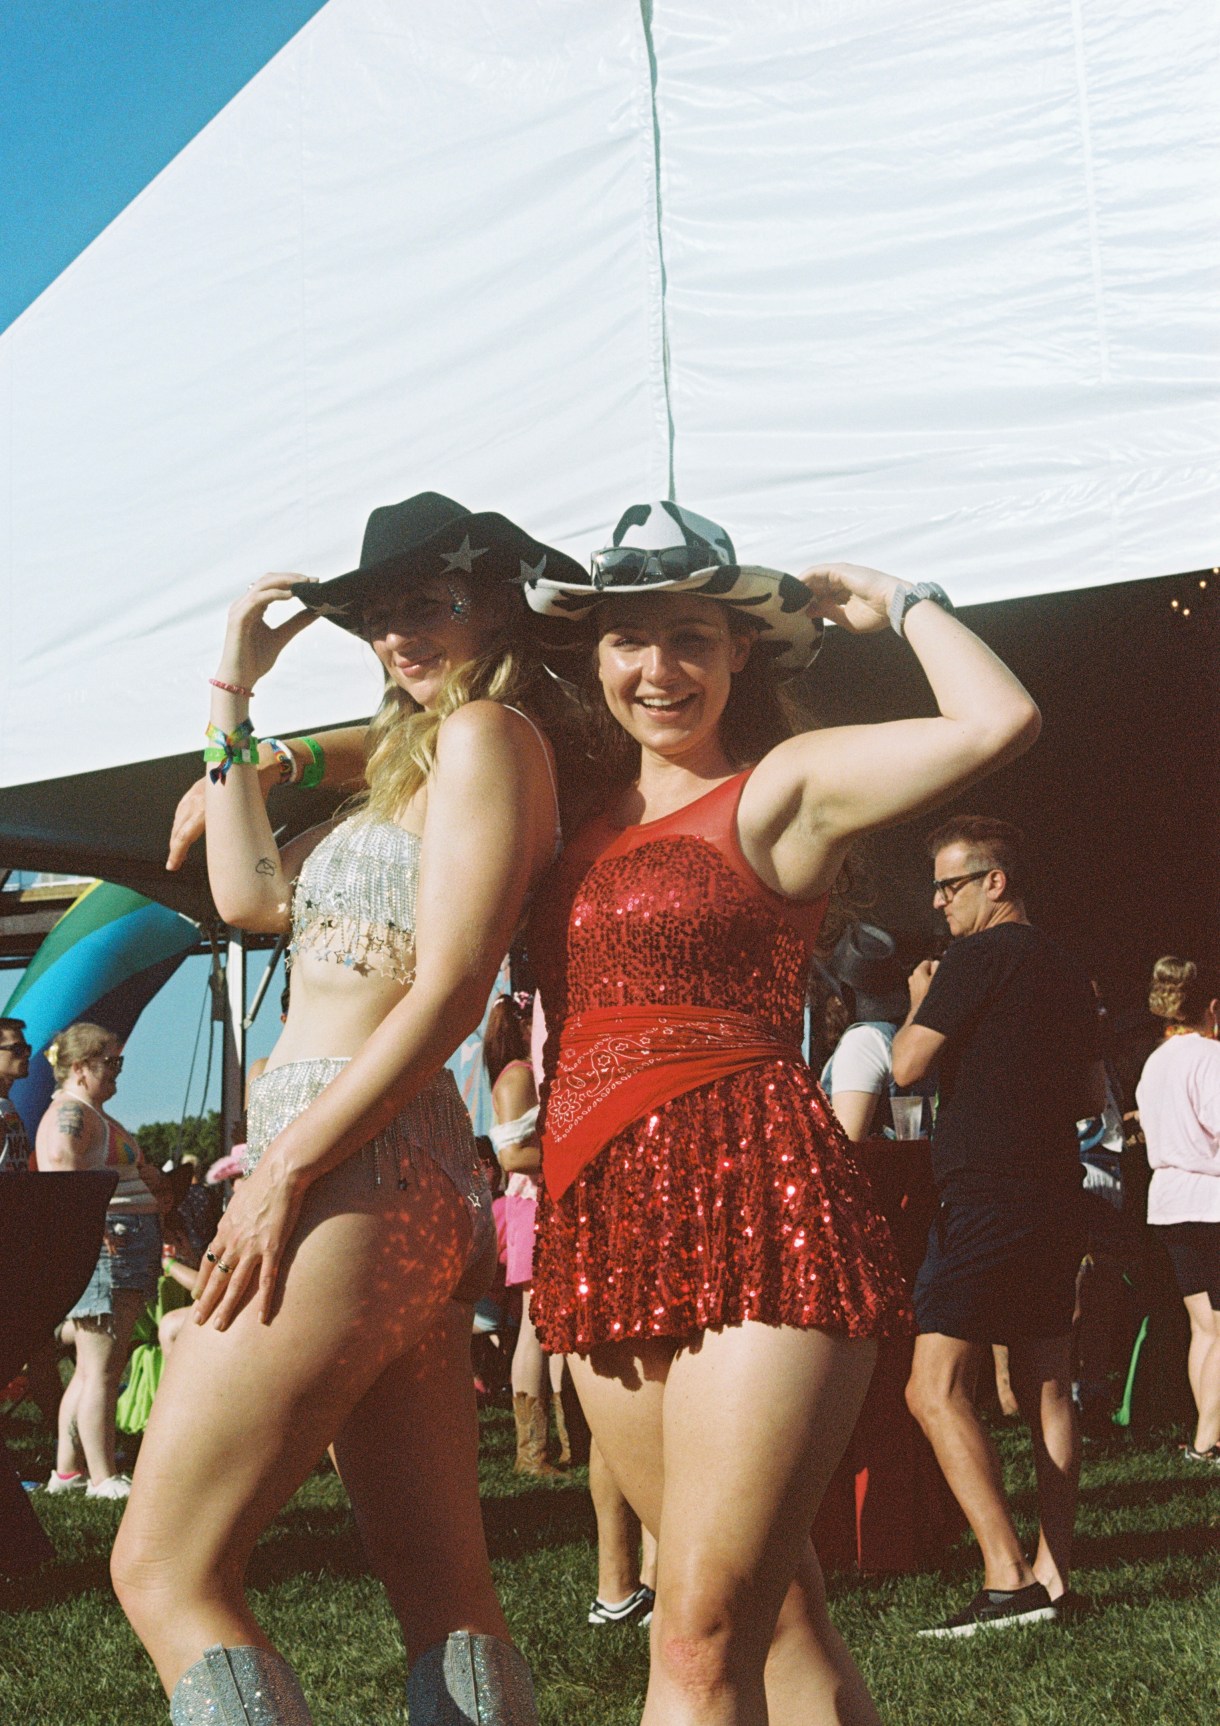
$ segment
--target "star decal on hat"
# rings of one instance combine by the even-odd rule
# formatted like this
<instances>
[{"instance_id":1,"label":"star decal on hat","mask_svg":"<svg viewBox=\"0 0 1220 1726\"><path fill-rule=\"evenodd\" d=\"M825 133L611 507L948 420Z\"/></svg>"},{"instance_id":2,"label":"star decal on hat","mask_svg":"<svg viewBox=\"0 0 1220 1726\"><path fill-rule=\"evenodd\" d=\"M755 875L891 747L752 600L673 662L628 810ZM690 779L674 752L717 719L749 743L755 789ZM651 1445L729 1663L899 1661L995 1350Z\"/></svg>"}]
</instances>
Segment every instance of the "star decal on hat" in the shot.
<instances>
[{"instance_id":1,"label":"star decal on hat","mask_svg":"<svg viewBox=\"0 0 1220 1726\"><path fill-rule=\"evenodd\" d=\"M533 585L541 578L546 568L547 556L544 552L537 565L533 567L523 559L519 560L520 568L519 581L524 584Z\"/></svg>"},{"instance_id":2,"label":"star decal on hat","mask_svg":"<svg viewBox=\"0 0 1220 1726\"><path fill-rule=\"evenodd\" d=\"M471 573L474 559L485 554L489 548L471 548L469 535L465 535L461 544L456 550L440 554L444 560L444 568L442 573L450 573L456 571Z\"/></svg>"},{"instance_id":3,"label":"star decal on hat","mask_svg":"<svg viewBox=\"0 0 1220 1726\"><path fill-rule=\"evenodd\" d=\"M324 602L312 608L318 616L345 616L350 609L350 602L343 604L335 604L328 602Z\"/></svg>"}]
</instances>

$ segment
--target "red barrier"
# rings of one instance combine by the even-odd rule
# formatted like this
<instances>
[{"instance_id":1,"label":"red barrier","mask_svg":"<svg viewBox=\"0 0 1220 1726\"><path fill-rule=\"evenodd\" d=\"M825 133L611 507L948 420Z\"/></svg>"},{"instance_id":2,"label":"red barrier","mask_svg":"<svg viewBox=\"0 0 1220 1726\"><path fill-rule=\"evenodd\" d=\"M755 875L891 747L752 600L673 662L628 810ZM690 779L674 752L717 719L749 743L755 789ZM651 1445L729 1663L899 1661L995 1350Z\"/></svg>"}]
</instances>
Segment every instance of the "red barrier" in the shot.
<instances>
[{"instance_id":1,"label":"red barrier","mask_svg":"<svg viewBox=\"0 0 1220 1726\"><path fill-rule=\"evenodd\" d=\"M843 1460L831 1482L814 1526L813 1541L826 1569L907 1572L934 1566L966 1525L927 1442L906 1407L904 1397L913 1351L913 1338L883 1342L862 1414ZM911 1285L922 1260L936 1203L928 1140L868 1139L853 1147L872 1184L875 1202L891 1226L903 1275Z\"/></svg>"}]
</instances>

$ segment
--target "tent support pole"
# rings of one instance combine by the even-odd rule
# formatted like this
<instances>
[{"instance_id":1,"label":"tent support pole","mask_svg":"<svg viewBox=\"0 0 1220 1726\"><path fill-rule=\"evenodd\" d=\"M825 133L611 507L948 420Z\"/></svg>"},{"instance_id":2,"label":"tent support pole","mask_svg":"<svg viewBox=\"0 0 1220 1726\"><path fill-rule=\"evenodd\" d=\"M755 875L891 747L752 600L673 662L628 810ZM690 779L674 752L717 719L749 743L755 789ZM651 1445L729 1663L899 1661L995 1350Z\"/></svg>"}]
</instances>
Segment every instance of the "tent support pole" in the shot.
<instances>
[{"instance_id":1,"label":"tent support pole","mask_svg":"<svg viewBox=\"0 0 1220 1726\"><path fill-rule=\"evenodd\" d=\"M224 968L224 986L225 1000L221 1100L221 1124L224 1155L230 1154L235 1143L241 1143L244 1137L244 1102L246 1039L245 1016L246 979L246 953L244 937L240 931L228 927L225 931L226 949Z\"/></svg>"},{"instance_id":2,"label":"tent support pole","mask_svg":"<svg viewBox=\"0 0 1220 1726\"><path fill-rule=\"evenodd\" d=\"M254 998L242 1021L244 1030L249 1031L261 1007L275 969L287 947L291 931L286 929L278 938L256 990Z\"/></svg>"}]
</instances>

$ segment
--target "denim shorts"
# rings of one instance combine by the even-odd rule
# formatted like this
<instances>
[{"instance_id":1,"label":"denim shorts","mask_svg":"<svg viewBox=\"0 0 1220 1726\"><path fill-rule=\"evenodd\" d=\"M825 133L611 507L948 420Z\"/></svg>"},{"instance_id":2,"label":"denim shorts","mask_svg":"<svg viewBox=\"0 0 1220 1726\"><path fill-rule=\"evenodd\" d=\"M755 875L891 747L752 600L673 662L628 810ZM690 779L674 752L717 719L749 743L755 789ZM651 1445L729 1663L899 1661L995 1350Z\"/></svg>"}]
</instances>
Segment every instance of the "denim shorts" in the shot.
<instances>
[{"instance_id":1,"label":"denim shorts","mask_svg":"<svg viewBox=\"0 0 1220 1726\"><path fill-rule=\"evenodd\" d=\"M111 1210L107 1212L102 1247L88 1286L68 1316L73 1319L85 1318L104 1319L113 1315L115 1292L134 1291L151 1298L159 1278L162 1235L159 1215L152 1213L130 1213Z\"/></svg>"}]
</instances>

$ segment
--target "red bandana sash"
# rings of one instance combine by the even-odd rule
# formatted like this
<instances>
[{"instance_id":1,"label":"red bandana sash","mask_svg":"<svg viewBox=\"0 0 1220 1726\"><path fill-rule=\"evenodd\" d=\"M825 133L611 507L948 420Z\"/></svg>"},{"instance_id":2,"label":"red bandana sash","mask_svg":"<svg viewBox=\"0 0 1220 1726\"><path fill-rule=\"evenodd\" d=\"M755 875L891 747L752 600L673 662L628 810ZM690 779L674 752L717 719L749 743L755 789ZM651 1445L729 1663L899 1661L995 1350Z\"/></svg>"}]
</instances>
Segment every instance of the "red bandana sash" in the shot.
<instances>
[{"instance_id":1,"label":"red bandana sash","mask_svg":"<svg viewBox=\"0 0 1220 1726\"><path fill-rule=\"evenodd\" d=\"M558 1055L547 1096L542 1137L544 1181L551 1196L557 1200L597 1154L618 1132L673 1098L715 1080L770 1061L802 1059L798 1045L761 1020L744 1013L700 1006L651 1006L591 1008L568 1018L563 1024Z\"/></svg>"}]
</instances>

